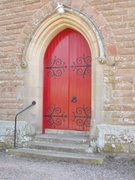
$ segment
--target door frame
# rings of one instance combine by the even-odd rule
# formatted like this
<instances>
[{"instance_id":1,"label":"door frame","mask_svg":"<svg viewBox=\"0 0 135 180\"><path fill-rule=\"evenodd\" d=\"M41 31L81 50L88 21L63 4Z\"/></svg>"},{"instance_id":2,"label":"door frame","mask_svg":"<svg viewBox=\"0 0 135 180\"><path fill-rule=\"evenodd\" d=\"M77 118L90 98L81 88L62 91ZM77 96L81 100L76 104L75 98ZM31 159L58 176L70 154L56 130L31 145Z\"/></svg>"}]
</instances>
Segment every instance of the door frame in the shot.
<instances>
[{"instance_id":1,"label":"door frame","mask_svg":"<svg viewBox=\"0 0 135 180\"><path fill-rule=\"evenodd\" d=\"M30 102L34 98L37 102L37 104L31 113L31 117L34 118L34 122L31 121L34 125L36 133L42 133L42 125L43 103L43 64L44 54L50 42L58 33L66 28L72 28L80 32L84 37L88 43L90 47L92 55L92 112L91 125L90 136L93 138L97 136L97 131L96 126L102 122L103 122L103 103L102 99L103 95L103 69L101 65L98 60L105 59L105 52L103 43L102 38L99 32L96 27L91 20L85 15L75 10L69 9L71 8L66 8L66 13L61 16L55 12L46 18L42 22L37 29L33 32L32 37L28 45L27 49L25 53L25 58L27 59L28 63L29 70L26 70L25 79L25 86L27 89L25 102ZM28 96L32 91L33 93L32 95Z\"/></svg>"}]
</instances>

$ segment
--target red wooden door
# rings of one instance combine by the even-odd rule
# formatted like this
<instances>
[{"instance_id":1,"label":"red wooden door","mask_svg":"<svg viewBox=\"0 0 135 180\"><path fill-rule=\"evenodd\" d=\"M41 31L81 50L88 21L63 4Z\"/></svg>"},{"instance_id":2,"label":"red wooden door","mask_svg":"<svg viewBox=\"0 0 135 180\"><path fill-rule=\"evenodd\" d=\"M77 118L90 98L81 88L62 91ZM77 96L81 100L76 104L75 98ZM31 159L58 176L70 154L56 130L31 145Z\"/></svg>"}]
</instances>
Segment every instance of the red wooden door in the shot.
<instances>
[{"instance_id":1,"label":"red wooden door","mask_svg":"<svg viewBox=\"0 0 135 180\"><path fill-rule=\"evenodd\" d=\"M46 51L44 58L44 91L43 122L43 133L45 128L54 129L64 129L85 131L89 130L90 126L91 114L91 53L88 45L85 39L80 33L75 30L71 29L66 29L58 34L51 42Z\"/></svg>"}]
</instances>

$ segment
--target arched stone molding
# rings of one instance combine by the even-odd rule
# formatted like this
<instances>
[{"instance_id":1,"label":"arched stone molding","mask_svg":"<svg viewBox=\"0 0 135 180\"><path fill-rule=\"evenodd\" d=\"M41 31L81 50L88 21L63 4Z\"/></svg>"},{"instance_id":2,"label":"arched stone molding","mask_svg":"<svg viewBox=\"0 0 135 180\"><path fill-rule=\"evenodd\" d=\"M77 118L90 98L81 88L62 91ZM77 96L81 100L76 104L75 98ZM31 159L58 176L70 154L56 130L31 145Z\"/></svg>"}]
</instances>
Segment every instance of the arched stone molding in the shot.
<instances>
[{"instance_id":1,"label":"arched stone molding","mask_svg":"<svg viewBox=\"0 0 135 180\"><path fill-rule=\"evenodd\" d=\"M31 124L34 121L37 133L42 131L42 121L43 99L43 59L45 51L51 40L61 31L66 28L72 28L80 32L84 36L88 43L90 47L92 54L92 117L91 136L95 137L96 135L95 131L96 125L103 121L103 69L101 65L97 60L97 58L104 58L104 53L105 55L104 49L101 38L94 26L83 14L80 14L67 9L65 14L61 16L56 13L54 13L43 21L33 34L29 43L25 51L24 56L28 64L28 68L24 69L25 79L24 77L25 88L24 86L25 96L25 104L27 104L33 100L36 100L37 104L31 111L31 117L28 119L31 119Z\"/></svg>"},{"instance_id":2,"label":"arched stone molding","mask_svg":"<svg viewBox=\"0 0 135 180\"><path fill-rule=\"evenodd\" d=\"M106 56L115 56L117 55L117 51L116 42L113 33L109 24L102 14L98 12L95 8L91 6L87 0L77 0L79 1L74 0L74 1L67 0L63 1L63 0L59 2L61 2L65 5L64 6L68 11L76 13L80 16L86 17L87 21L92 24L93 24L93 26L97 31L97 36L100 32L100 37L104 43L100 47L103 45L106 52ZM33 35L36 30L42 23L42 22L56 11L55 9L57 5L55 0L51 1L48 0L48 2L43 0L42 2L43 4L42 8L36 11L30 19L30 21L26 23L25 27L23 29L21 35L20 33L20 38L18 38L18 42L16 46L17 54L21 53L20 54L20 57L19 54L16 58L19 60L17 61L25 61L25 55L22 58L22 53L25 54L25 51L27 49L29 42L30 42ZM111 49L115 49L116 50L115 54L111 52L113 50ZM101 60L101 64L104 58L99 57L99 60Z\"/></svg>"}]
</instances>

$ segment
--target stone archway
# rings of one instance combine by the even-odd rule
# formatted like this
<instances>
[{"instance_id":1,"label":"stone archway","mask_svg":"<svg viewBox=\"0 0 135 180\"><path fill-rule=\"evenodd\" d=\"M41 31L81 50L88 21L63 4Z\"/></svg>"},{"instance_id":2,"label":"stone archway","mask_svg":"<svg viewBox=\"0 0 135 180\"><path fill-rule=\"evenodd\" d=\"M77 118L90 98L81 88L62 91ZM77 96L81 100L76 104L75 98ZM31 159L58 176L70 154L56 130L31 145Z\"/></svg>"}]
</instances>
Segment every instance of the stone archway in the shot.
<instances>
[{"instance_id":1,"label":"stone archway","mask_svg":"<svg viewBox=\"0 0 135 180\"><path fill-rule=\"evenodd\" d=\"M66 28L72 28L78 31L84 36L90 47L92 52L92 88L92 125L90 133L94 137L96 136L95 132L95 128L97 124L103 121L102 117L103 107L102 99L103 93L103 74L102 67L98 60L101 60L105 58L105 55L103 43L101 37L99 33L92 22L87 17L82 14L72 10L70 8L66 8L65 14L61 16L58 14L54 13L46 18L37 29L31 38L32 38L27 48L25 55L25 59L27 59L28 64L28 68L25 74L25 87L26 91L25 98L25 102L28 102L34 99L37 101L37 106L33 110L31 116L35 118L36 133L41 133L42 129L42 118L43 96L43 59L44 53L47 47L50 42L58 33Z\"/></svg>"}]
</instances>

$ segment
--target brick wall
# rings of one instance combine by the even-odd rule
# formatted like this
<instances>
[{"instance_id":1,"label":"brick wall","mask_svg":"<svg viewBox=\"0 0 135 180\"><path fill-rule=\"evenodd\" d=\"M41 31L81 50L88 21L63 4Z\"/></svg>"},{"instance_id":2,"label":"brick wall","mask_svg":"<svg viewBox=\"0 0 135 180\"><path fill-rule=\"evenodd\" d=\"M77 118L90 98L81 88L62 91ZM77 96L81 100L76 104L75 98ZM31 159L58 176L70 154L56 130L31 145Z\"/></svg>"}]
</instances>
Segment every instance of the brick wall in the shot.
<instances>
[{"instance_id":1,"label":"brick wall","mask_svg":"<svg viewBox=\"0 0 135 180\"><path fill-rule=\"evenodd\" d=\"M116 56L115 59L115 66L111 71L106 69L105 74L105 82L111 84L113 90L109 102L106 102L105 106L105 110L110 111L112 111L112 122L115 124L128 124L132 125L135 124L135 104L134 106L135 100L135 88L134 90L135 84L135 12L135 1L131 0L126 1L122 0L108 0L100 1L92 0L94 1L90 1L90 4L95 7L98 12L102 13L111 28L113 35L115 40L116 48L111 47L109 56L114 54ZM117 53L114 52L117 50Z\"/></svg>"},{"instance_id":2,"label":"brick wall","mask_svg":"<svg viewBox=\"0 0 135 180\"><path fill-rule=\"evenodd\" d=\"M104 110L109 114L105 116L105 120L109 118L110 124L123 125L135 125L135 50L135 0L76 0L60 0L66 5L81 11L91 18L102 35L108 61L108 64L103 65L104 71L104 85L107 90L104 92L111 91L105 96L104 103ZM21 70L20 63L23 59L23 53L25 45L31 34L35 29L40 21L42 21L46 15L56 7L56 0L1 0L0 3L0 120L13 120L16 112L23 107L23 96L19 96L19 89L24 86L23 73Z\"/></svg>"},{"instance_id":3,"label":"brick wall","mask_svg":"<svg viewBox=\"0 0 135 180\"><path fill-rule=\"evenodd\" d=\"M41 8L44 2L37 0L1 0L0 3L0 119L3 120L13 120L16 112L21 108L22 108L22 97L18 97L17 92L18 87L22 86L24 85L23 80L23 74L21 74L20 69L20 60L22 57L22 53L21 48L16 46L20 39L20 38L24 39L20 35L26 23L30 20L31 16L35 13L37 9Z\"/></svg>"},{"instance_id":4,"label":"brick wall","mask_svg":"<svg viewBox=\"0 0 135 180\"><path fill-rule=\"evenodd\" d=\"M113 123L128 123L134 124L134 117L133 112L135 109L134 104L135 100L134 98L135 90L134 92L135 82L135 59L134 61L135 53L135 14L134 16L135 8L135 1L131 0L126 1L124 0L106 0L102 1L98 0L91 0L87 1L89 6L87 6L85 1L74 1L76 0L68 1L68 0L63 2L68 5L86 12L88 14L90 9L94 10L90 12L91 17L96 23L102 34L105 41L105 46L107 53L108 58L113 58L110 56L116 56L115 61L115 67L111 69L112 73L110 76L110 68L107 70L105 70L105 83L110 83L113 89L112 96L109 103L105 106L105 110L110 111L116 111L112 113ZM17 96L17 86L23 86L23 76L20 72L20 61L22 57L23 45L17 45L21 37L21 43L27 39L27 35L20 36L22 33L23 29L33 17L37 10L44 9L45 13L47 10L48 1L52 7L56 5L55 1L35 0L1 0L0 3L0 119L6 120L4 119L12 120L17 109L21 108L22 99ZM108 41L106 36L110 36ZM113 44L109 43L113 39ZM106 21L102 21L104 17Z\"/></svg>"}]
</instances>

